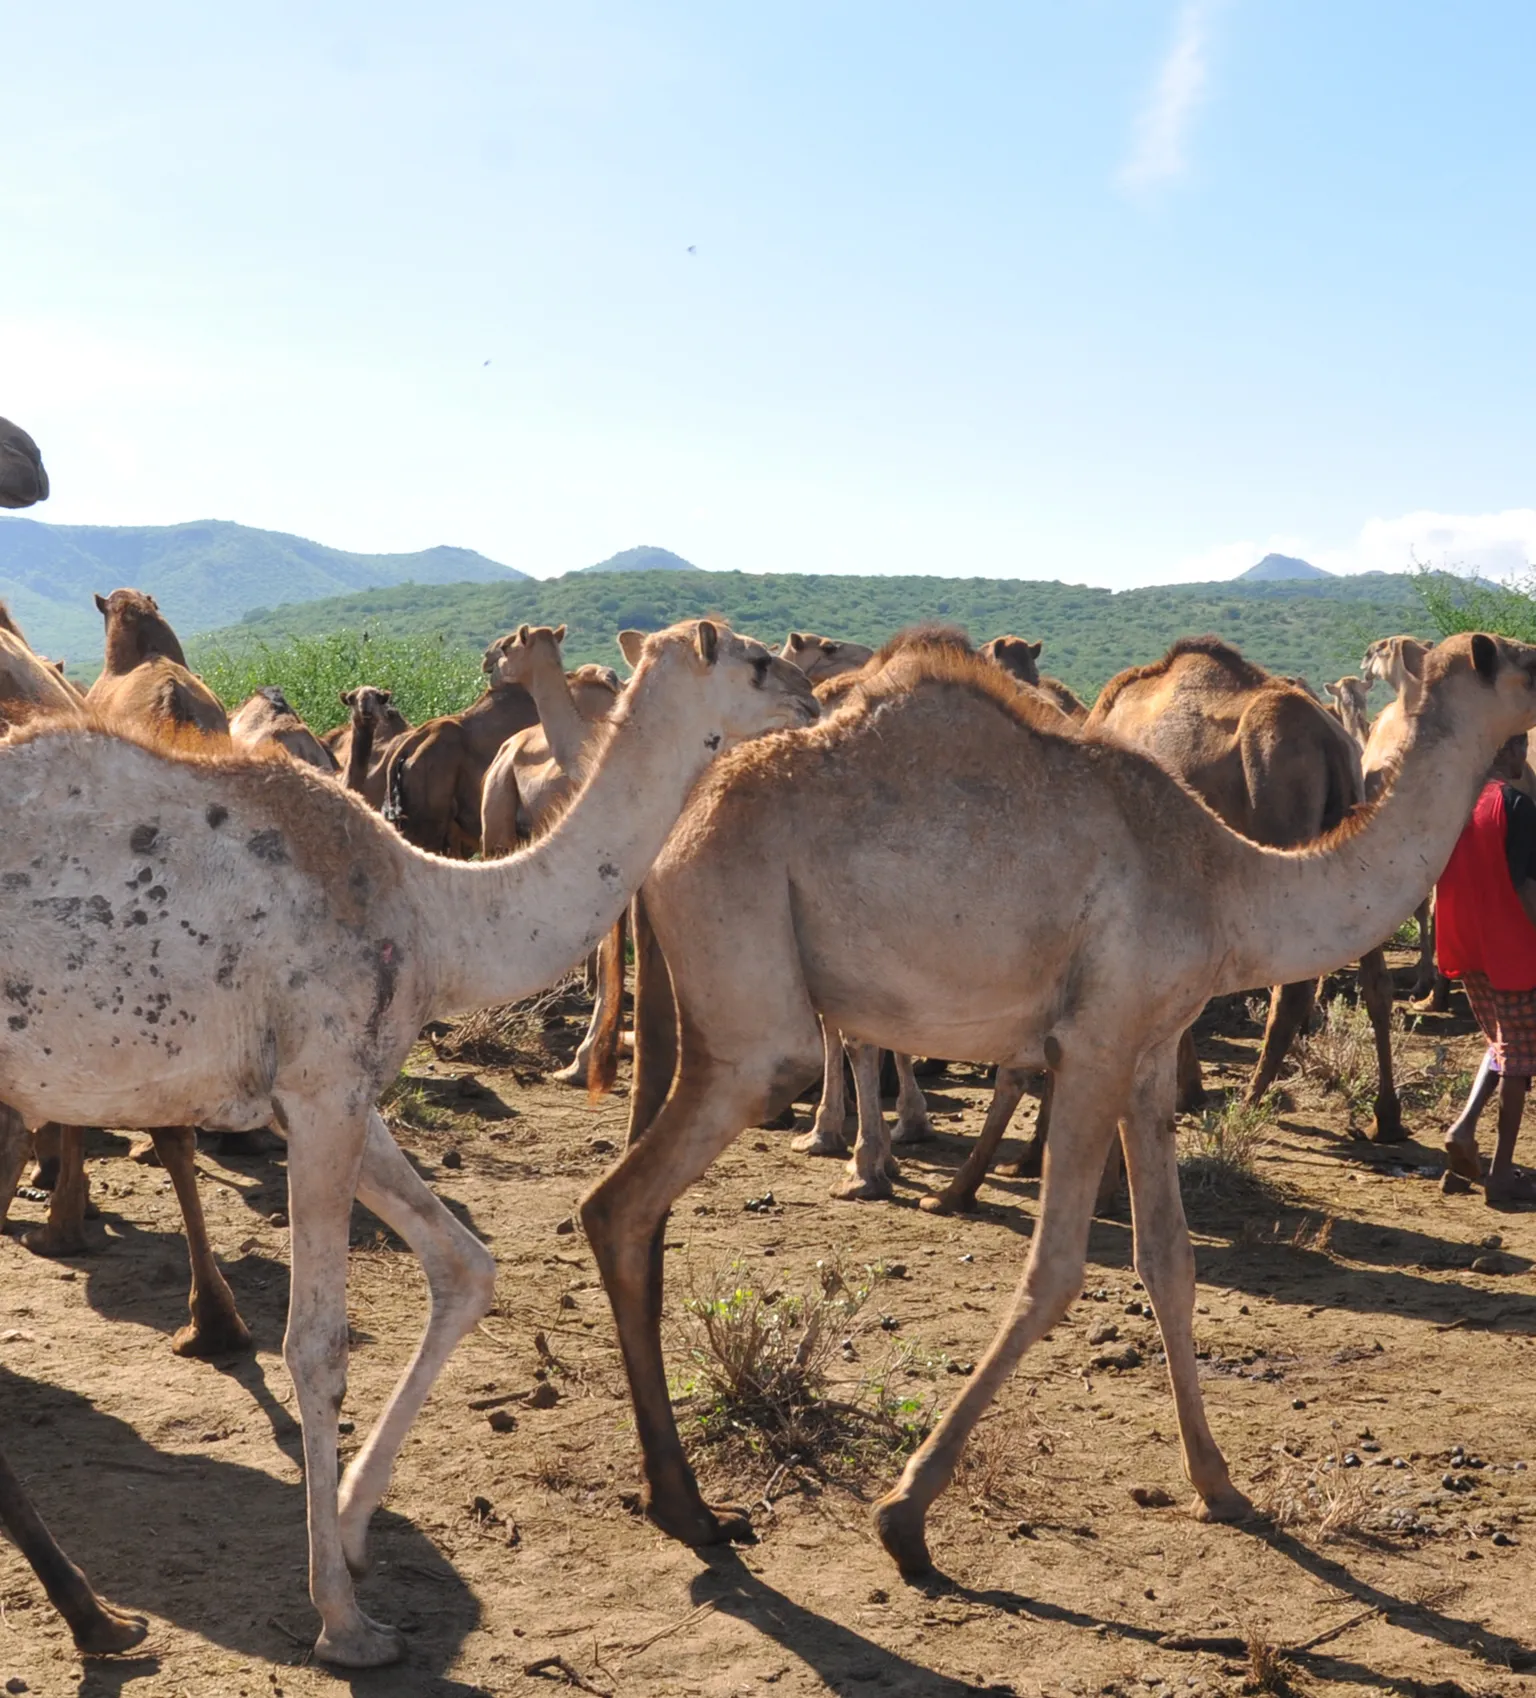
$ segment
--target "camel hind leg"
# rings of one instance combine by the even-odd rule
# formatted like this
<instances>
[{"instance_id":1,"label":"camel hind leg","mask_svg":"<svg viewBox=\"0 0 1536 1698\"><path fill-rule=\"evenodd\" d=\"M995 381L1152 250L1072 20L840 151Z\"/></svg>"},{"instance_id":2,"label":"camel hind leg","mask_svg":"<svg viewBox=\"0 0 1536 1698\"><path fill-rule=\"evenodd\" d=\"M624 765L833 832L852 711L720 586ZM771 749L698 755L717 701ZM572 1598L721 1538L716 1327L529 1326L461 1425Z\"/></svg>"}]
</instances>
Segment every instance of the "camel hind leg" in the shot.
<instances>
[{"instance_id":1,"label":"camel hind leg","mask_svg":"<svg viewBox=\"0 0 1536 1698\"><path fill-rule=\"evenodd\" d=\"M935 1137L925 1096L917 1082L911 1056L894 1051L893 1058L899 1084L896 1125L891 1134L891 1143L895 1145L928 1141Z\"/></svg>"},{"instance_id":2,"label":"camel hind leg","mask_svg":"<svg viewBox=\"0 0 1536 1698\"><path fill-rule=\"evenodd\" d=\"M252 1338L239 1313L232 1293L217 1264L208 1235L196 1178L196 1129L192 1127L155 1128L151 1134L160 1161L171 1180L183 1218L191 1272L188 1325L177 1331L172 1340L173 1353L182 1356L203 1357L249 1350Z\"/></svg>"},{"instance_id":3,"label":"camel hind leg","mask_svg":"<svg viewBox=\"0 0 1536 1698\"><path fill-rule=\"evenodd\" d=\"M72 1562L53 1537L6 1458L0 1454L0 1521L43 1585L48 1596L68 1624L78 1650L90 1657L126 1652L142 1641L148 1631L144 1617L123 1613L102 1602L80 1569Z\"/></svg>"},{"instance_id":4,"label":"camel hind leg","mask_svg":"<svg viewBox=\"0 0 1536 1698\"><path fill-rule=\"evenodd\" d=\"M592 1057L608 1016L607 1001L614 993L613 987L617 984L617 993L622 999L626 923L622 918L603 940L593 958L595 962L595 989L593 1009L583 1038L570 1064L551 1075L556 1082L582 1087L589 1086ZM617 955L616 966L611 957L615 951Z\"/></svg>"},{"instance_id":5,"label":"camel hind leg","mask_svg":"<svg viewBox=\"0 0 1536 1698\"><path fill-rule=\"evenodd\" d=\"M821 1096L811 1129L791 1139L791 1148L798 1153L817 1155L842 1156L849 1153L844 1131L846 1116L846 1087L844 1075L844 1044L839 1030L828 1021L822 1019L823 1077Z\"/></svg>"},{"instance_id":6,"label":"camel hind leg","mask_svg":"<svg viewBox=\"0 0 1536 1698\"><path fill-rule=\"evenodd\" d=\"M370 1114L357 1193L359 1200L408 1243L422 1265L429 1288L429 1319L415 1353L339 1487L339 1518L342 1546L352 1573L363 1572L368 1521L387 1489L395 1460L414 1420L453 1349L488 1312L493 1301L496 1266L490 1251L454 1216L417 1173L388 1132L377 1111Z\"/></svg>"},{"instance_id":7,"label":"camel hind leg","mask_svg":"<svg viewBox=\"0 0 1536 1698\"><path fill-rule=\"evenodd\" d=\"M59 1131L59 1167L50 1201L46 1224L23 1234L23 1245L35 1254L51 1257L84 1254L88 1248L84 1230L88 1193L84 1149L85 1128L77 1126L60 1126Z\"/></svg>"},{"instance_id":8,"label":"camel hind leg","mask_svg":"<svg viewBox=\"0 0 1536 1698\"><path fill-rule=\"evenodd\" d=\"M962 1165L942 1192L922 1198L919 1207L926 1212L940 1214L974 1211L979 1185L986 1176L997 1148L1006 1132L1024 1092L1030 1069L999 1066L984 1126ZM1047 1091L1052 1076L1047 1073ZM1045 1146L1041 1139L1041 1161ZM1043 1101L1041 1115L1047 1112Z\"/></svg>"},{"instance_id":9,"label":"camel hind leg","mask_svg":"<svg viewBox=\"0 0 1536 1698\"><path fill-rule=\"evenodd\" d=\"M951 1479L968 1436L1028 1348L1042 1338L1065 1313L1081 1287L1094 1200L1117 1118L1123 1108L1129 1082L1119 1057L1107 1050L1094 1055L1076 1055L1061 1071L1056 1083L1055 1120L1048 1150L1040 1216L1011 1312L958 1397L907 1465L897 1486L875 1506L877 1534L905 1577L918 1578L931 1571L925 1528L927 1511Z\"/></svg>"},{"instance_id":10,"label":"camel hind leg","mask_svg":"<svg viewBox=\"0 0 1536 1698\"><path fill-rule=\"evenodd\" d=\"M880 1082L882 1052L878 1046L860 1043L850 1046L855 1081L858 1127L855 1148L844 1179L833 1189L832 1197L842 1200L869 1200L888 1199L893 1195L892 1180L899 1174L891 1152L891 1137L883 1115Z\"/></svg>"},{"instance_id":11,"label":"camel hind leg","mask_svg":"<svg viewBox=\"0 0 1536 1698\"><path fill-rule=\"evenodd\" d=\"M1392 1041L1393 987L1383 948L1376 948L1361 957L1358 967L1360 991L1372 1025L1378 1071L1378 1084L1372 1140L1378 1143L1404 1142L1408 1135L1403 1126L1400 1103L1395 1085Z\"/></svg>"},{"instance_id":12,"label":"camel hind leg","mask_svg":"<svg viewBox=\"0 0 1536 1698\"><path fill-rule=\"evenodd\" d=\"M1244 1099L1249 1105L1259 1102L1273 1085L1295 1039L1305 1026L1315 1004L1317 984L1313 979L1277 987L1272 990L1270 1008L1258 1062L1245 1090Z\"/></svg>"},{"instance_id":13,"label":"camel hind leg","mask_svg":"<svg viewBox=\"0 0 1536 1698\"><path fill-rule=\"evenodd\" d=\"M6 1226L16 1190L33 1147L33 1140L21 1116L0 1101L0 1231Z\"/></svg>"}]
</instances>

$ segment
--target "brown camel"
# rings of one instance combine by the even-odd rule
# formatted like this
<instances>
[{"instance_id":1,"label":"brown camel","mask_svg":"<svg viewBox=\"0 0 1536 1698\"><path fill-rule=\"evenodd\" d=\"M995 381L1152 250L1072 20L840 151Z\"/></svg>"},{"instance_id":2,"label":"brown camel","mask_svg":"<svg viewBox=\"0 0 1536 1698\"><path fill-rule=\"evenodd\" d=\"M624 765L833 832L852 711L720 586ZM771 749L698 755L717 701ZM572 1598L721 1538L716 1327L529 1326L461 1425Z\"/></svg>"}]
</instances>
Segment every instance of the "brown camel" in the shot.
<instances>
[{"instance_id":1,"label":"brown camel","mask_svg":"<svg viewBox=\"0 0 1536 1698\"><path fill-rule=\"evenodd\" d=\"M1359 747L1364 750L1370 734L1370 721L1367 704L1370 685L1365 679L1350 675L1326 684L1325 689L1334 700L1325 709L1340 722Z\"/></svg>"},{"instance_id":2,"label":"brown camel","mask_svg":"<svg viewBox=\"0 0 1536 1698\"><path fill-rule=\"evenodd\" d=\"M386 794L387 763L395 741L413 728L410 723L393 703L391 690L376 686L363 685L340 693L340 701L350 709L348 720L320 735L319 740L337 762L345 787L362 796L375 811L382 809ZM359 736L363 739L361 751L356 747Z\"/></svg>"},{"instance_id":3,"label":"brown camel","mask_svg":"<svg viewBox=\"0 0 1536 1698\"><path fill-rule=\"evenodd\" d=\"M1086 719L1088 712L1086 705L1061 680L1039 673L1037 663L1043 644L1039 641L1031 642L1013 635L1006 635L992 639L980 647L979 654L996 664L1019 681L1040 691L1055 707L1069 718L1080 721Z\"/></svg>"},{"instance_id":4,"label":"brown camel","mask_svg":"<svg viewBox=\"0 0 1536 1698\"><path fill-rule=\"evenodd\" d=\"M53 1537L6 1458L0 1454L0 1522L20 1550L70 1628L77 1648L86 1655L98 1656L128 1651L144 1639L148 1625L142 1617L122 1613L103 1601ZM47 498L50 486L34 439L8 420L0 418L0 509L25 508ZM0 1103L0 1149L26 1148L26 1129L14 1111ZM0 632L21 640L21 632L0 603Z\"/></svg>"},{"instance_id":5,"label":"brown camel","mask_svg":"<svg viewBox=\"0 0 1536 1698\"><path fill-rule=\"evenodd\" d=\"M671 1535L702 1545L747 1531L704 1504L678 1438L661 1347L665 1221L678 1197L733 1140L813 1077L821 1056L818 1013L863 1042L1054 1071L1055 1117L1039 1217L1016 1298L990 1349L876 1513L880 1539L906 1575L929 1572L925 1514L952 1475L966 1438L1026 1349L1062 1317L1081 1287L1094 1192L1118 1122L1129 1165L1137 1272L1148 1290L1166 1350L1185 1464L1203 1517L1229 1519L1249 1513L1206 1422L1193 1345L1194 1259L1180 1203L1173 1132L1178 1040L1210 998L1261 984L1309 981L1367 952L1442 871L1487 764L1506 737L1536 722L1536 647L1476 634L1446 640L1429 659L1398 778L1382 798L1301 849L1275 850L1235 833L1181 781L1134 748L1068 734L972 656L930 648L892 666L819 725L737 750L701 781L642 887L631 1130L623 1158L583 1197L579 1210L613 1307L644 1457L650 1517ZM942 948L909 915L943 916ZM718 914L751 949L720 948Z\"/></svg>"},{"instance_id":6,"label":"brown camel","mask_svg":"<svg viewBox=\"0 0 1536 1698\"><path fill-rule=\"evenodd\" d=\"M30 1120L282 1128L287 1140L292 1267L285 1355L302 1421L312 1597L323 1619L316 1655L352 1667L379 1665L402 1655L404 1639L359 1610L350 1574L364 1569L368 1520L387 1489L396 1453L454 1346L490 1308L496 1267L490 1253L437 1199L393 1141L374 1106L429 1020L523 997L557 979L609 931L655 857L697 779L722 748L765 731L809 722L818 710L803 674L714 622L697 620L644 639L640 662L580 792L555 828L527 850L493 863L461 865L415 851L350 793L303 766L259 752L131 740L94 727L48 731L41 719L0 743L0 791L12 808L0 846L0 982L27 982L17 1018L0 1024L0 1096ZM413 1358L338 1489L337 1418L346 1388L348 1227L355 1197L414 1247L429 1283L428 1321Z\"/></svg>"},{"instance_id":7,"label":"brown camel","mask_svg":"<svg viewBox=\"0 0 1536 1698\"><path fill-rule=\"evenodd\" d=\"M328 776L338 777L341 770L336 758L309 729L279 686L266 686L260 688L242 704L230 718L229 729L232 738L237 744L254 747L269 743L284 748L291 757L310 765Z\"/></svg>"},{"instance_id":8,"label":"brown camel","mask_svg":"<svg viewBox=\"0 0 1536 1698\"><path fill-rule=\"evenodd\" d=\"M847 641L830 639L813 634L790 631L778 655L803 671L813 686L822 684L840 676L858 671L873 658L875 651L867 646Z\"/></svg>"},{"instance_id":9,"label":"brown camel","mask_svg":"<svg viewBox=\"0 0 1536 1698\"><path fill-rule=\"evenodd\" d=\"M406 733L391 746L386 765L384 815L415 846L456 858L468 858L480 850L481 798L486 773L500 748L510 736L537 723L538 713L531 696L520 685L498 685L492 675L488 689L463 712L434 718ZM493 675L497 650L495 643L485 652L483 672Z\"/></svg>"},{"instance_id":10,"label":"brown camel","mask_svg":"<svg viewBox=\"0 0 1536 1698\"><path fill-rule=\"evenodd\" d=\"M205 733L228 733L229 725L224 709L207 686L188 669L183 648L152 597L135 589L120 589L94 600L106 623L104 668L86 695L89 705L105 718L120 718L133 724L192 728Z\"/></svg>"},{"instance_id":11,"label":"brown camel","mask_svg":"<svg viewBox=\"0 0 1536 1698\"><path fill-rule=\"evenodd\" d=\"M4 625L0 627L0 732L10 725L20 723L38 714L73 710L81 706L84 698L55 668L32 651L0 602L0 615L4 615Z\"/></svg>"}]
</instances>

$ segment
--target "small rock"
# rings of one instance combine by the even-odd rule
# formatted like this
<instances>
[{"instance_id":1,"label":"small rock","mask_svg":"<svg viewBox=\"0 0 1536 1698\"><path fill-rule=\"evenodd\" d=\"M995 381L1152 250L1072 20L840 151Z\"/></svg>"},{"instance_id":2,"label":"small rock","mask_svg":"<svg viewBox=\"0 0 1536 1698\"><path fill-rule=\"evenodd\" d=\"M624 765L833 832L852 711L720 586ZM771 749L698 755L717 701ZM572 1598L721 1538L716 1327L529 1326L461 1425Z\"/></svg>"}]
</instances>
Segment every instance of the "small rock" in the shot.
<instances>
[{"instance_id":1,"label":"small rock","mask_svg":"<svg viewBox=\"0 0 1536 1698\"><path fill-rule=\"evenodd\" d=\"M1117 1340L1119 1336L1119 1330L1116 1324L1107 1321L1096 1324L1090 1331L1088 1335L1088 1344L1093 1345L1101 1345L1111 1343Z\"/></svg>"},{"instance_id":2,"label":"small rock","mask_svg":"<svg viewBox=\"0 0 1536 1698\"><path fill-rule=\"evenodd\" d=\"M288 1225L288 1215L285 1210L279 1209L271 1212L268 1216L268 1221L272 1226L282 1228Z\"/></svg>"},{"instance_id":3,"label":"small rock","mask_svg":"<svg viewBox=\"0 0 1536 1698\"><path fill-rule=\"evenodd\" d=\"M479 1519L483 1521L491 1518L494 1513L494 1507L491 1501L482 1495L476 1495L471 1499L469 1507L472 1513Z\"/></svg>"},{"instance_id":4,"label":"small rock","mask_svg":"<svg viewBox=\"0 0 1536 1698\"><path fill-rule=\"evenodd\" d=\"M500 1433L510 1432L516 1429L517 1425L516 1417L505 1408L498 1408L489 1412L487 1416L487 1422L492 1431Z\"/></svg>"},{"instance_id":5,"label":"small rock","mask_svg":"<svg viewBox=\"0 0 1536 1698\"><path fill-rule=\"evenodd\" d=\"M1307 1406L1306 1401L1301 1398L1294 1398L1291 1405L1292 1409L1297 1411L1304 1410Z\"/></svg>"},{"instance_id":6,"label":"small rock","mask_svg":"<svg viewBox=\"0 0 1536 1698\"><path fill-rule=\"evenodd\" d=\"M463 1165L463 1157L458 1149L451 1147L444 1152L441 1165L446 1169L460 1170Z\"/></svg>"},{"instance_id":7,"label":"small rock","mask_svg":"<svg viewBox=\"0 0 1536 1698\"><path fill-rule=\"evenodd\" d=\"M589 1148L593 1154L605 1154L612 1153L616 1147L612 1140L602 1137L593 1137L589 1143Z\"/></svg>"},{"instance_id":8,"label":"small rock","mask_svg":"<svg viewBox=\"0 0 1536 1698\"><path fill-rule=\"evenodd\" d=\"M960 1255L958 1259L961 1264L969 1264L974 1262L974 1255L968 1252Z\"/></svg>"},{"instance_id":9,"label":"small rock","mask_svg":"<svg viewBox=\"0 0 1536 1698\"><path fill-rule=\"evenodd\" d=\"M776 1207L776 1199L772 1190L767 1190L759 1197L750 1197L742 1204L745 1212L766 1212Z\"/></svg>"},{"instance_id":10,"label":"small rock","mask_svg":"<svg viewBox=\"0 0 1536 1698\"><path fill-rule=\"evenodd\" d=\"M1364 1442L1360 1445L1360 1449L1369 1454L1376 1454L1380 1452L1382 1447L1378 1441L1371 1439Z\"/></svg>"},{"instance_id":11,"label":"small rock","mask_svg":"<svg viewBox=\"0 0 1536 1698\"><path fill-rule=\"evenodd\" d=\"M574 1218L567 1216L557 1223L554 1229L556 1235L568 1235L574 1232L575 1228Z\"/></svg>"},{"instance_id":12,"label":"small rock","mask_svg":"<svg viewBox=\"0 0 1536 1698\"><path fill-rule=\"evenodd\" d=\"M1127 1303L1124 1307L1124 1314L1137 1316L1141 1315L1143 1306L1139 1300L1134 1300Z\"/></svg>"},{"instance_id":13,"label":"small rock","mask_svg":"<svg viewBox=\"0 0 1536 1698\"><path fill-rule=\"evenodd\" d=\"M12 1677L5 1683L5 1692L12 1694L22 1694L29 1690L28 1683L20 1677Z\"/></svg>"},{"instance_id":14,"label":"small rock","mask_svg":"<svg viewBox=\"0 0 1536 1698\"><path fill-rule=\"evenodd\" d=\"M338 1433L344 1435L349 1435L355 1432L355 1421L345 1418L338 1420Z\"/></svg>"},{"instance_id":15,"label":"small rock","mask_svg":"<svg viewBox=\"0 0 1536 1698\"><path fill-rule=\"evenodd\" d=\"M1172 1507L1175 1501L1171 1494L1161 1487L1136 1486L1129 1489L1129 1495L1138 1506L1147 1509L1156 1509Z\"/></svg>"},{"instance_id":16,"label":"small rock","mask_svg":"<svg viewBox=\"0 0 1536 1698\"><path fill-rule=\"evenodd\" d=\"M892 1279L906 1279L908 1275L908 1265L900 1261L885 1265L884 1272L886 1277Z\"/></svg>"},{"instance_id":17,"label":"small rock","mask_svg":"<svg viewBox=\"0 0 1536 1698\"><path fill-rule=\"evenodd\" d=\"M1506 1532L1498 1531L1492 1535L1491 1543L1498 1547L1511 1547L1516 1543Z\"/></svg>"},{"instance_id":18,"label":"small rock","mask_svg":"<svg viewBox=\"0 0 1536 1698\"><path fill-rule=\"evenodd\" d=\"M1484 1250L1500 1250L1503 1246L1503 1240L1501 1234L1493 1233L1480 1240L1478 1247Z\"/></svg>"},{"instance_id":19,"label":"small rock","mask_svg":"<svg viewBox=\"0 0 1536 1698\"><path fill-rule=\"evenodd\" d=\"M1470 1271L1486 1275L1506 1275L1509 1271L1508 1264L1503 1256L1496 1254L1483 1254L1474 1259L1470 1265Z\"/></svg>"},{"instance_id":20,"label":"small rock","mask_svg":"<svg viewBox=\"0 0 1536 1698\"><path fill-rule=\"evenodd\" d=\"M884 1588L876 1587L871 1590L868 1596L868 1602L875 1604L883 1604L889 1602L889 1594Z\"/></svg>"},{"instance_id":21,"label":"small rock","mask_svg":"<svg viewBox=\"0 0 1536 1698\"><path fill-rule=\"evenodd\" d=\"M524 1400L526 1406L535 1409L549 1409L559 1402L559 1390L551 1383L546 1380L535 1386L527 1395Z\"/></svg>"},{"instance_id":22,"label":"small rock","mask_svg":"<svg viewBox=\"0 0 1536 1698\"><path fill-rule=\"evenodd\" d=\"M1011 1539L1024 1538L1037 1541L1038 1536L1030 1523L1026 1521L1018 1521L1007 1536Z\"/></svg>"},{"instance_id":23,"label":"small rock","mask_svg":"<svg viewBox=\"0 0 1536 1698\"><path fill-rule=\"evenodd\" d=\"M577 1306L576 1300L569 1292L565 1292L559 1297L558 1307L564 1310L574 1310Z\"/></svg>"},{"instance_id":24,"label":"small rock","mask_svg":"<svg viewBox=\"0 0 1536 1698\"><path fill-rule=\"evenodd\" d=\"M9 1328L0 1334L0 1343L8 1344L19 1342L35 1342L35 1333L23 1328Z\"/></svg>"},{"instance_id":25,"label":"small rock","mask_svg":"<svg viewBox=\"0 0 1536 1698\"><path fill-rule=\"evenodd\" d=\"M1140 1350L1134 1342L1128 1342L1116 1348L1108 1349L1100 1352L1091 1359L1090 1366L1096 1369L1110 1368L1121 1371L1133 1369L1141 1364L1142 1358Z\"/></svg>"},{"instance_id":26,"label":"small rock","mask_svg":"<svg viewBox=\"0 0 1536 1698\"><path fill-rule=\"evenodd\" d=\"M946 1365L946 1371L957 1376L967 1377L974 1373L975 1366L974 1362L965 1360L949 1360Z\"/></svg>"},{"instance_id":27,"label":"small rock","mask_svg":"<svg viewBox=\"0 0 1536 1698\"><path fill-rule=\"evenodd\" d=\"M1241 1304L1238 1309L1238 1314L1246 1316L1250 1314L1250 1307L1246 1304Z\"/></svg>"},{"instance_id":28,"label":"small rock","mask_svg":"<svg viewBox=\"0 0 1536 1698\"><path fill-rule=\"evenodd\" d=\"M1360 1456L1353 1451L1346 1451L1342 1458L1342 1467L1347 1468L1358 1468L1362 1465Z\"/></svg>"}]
</instances>

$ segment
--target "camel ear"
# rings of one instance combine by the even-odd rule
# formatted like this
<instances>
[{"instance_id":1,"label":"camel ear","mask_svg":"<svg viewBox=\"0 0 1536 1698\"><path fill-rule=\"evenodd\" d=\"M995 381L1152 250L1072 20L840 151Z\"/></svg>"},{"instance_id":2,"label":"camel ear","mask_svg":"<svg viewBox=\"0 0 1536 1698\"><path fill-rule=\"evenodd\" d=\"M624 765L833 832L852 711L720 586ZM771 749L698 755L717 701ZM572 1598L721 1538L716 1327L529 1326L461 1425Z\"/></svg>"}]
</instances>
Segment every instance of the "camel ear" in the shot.
<instances>
[{"instance_id":1,"label":"camel ear","mask_svg":"<svg viewBox=\"0 0 1536 1698\"><path fill-rule=\"evenodd\" d=\"M383 689L378 692L381 702L388 704L392 703L392 689Z\"/></svg>"},{"instance_id":2,"label":"camel ear","mask_svg":"<svg viewBox=\"0 0 1536 1698\"><path fill-rule=\"evenodd\" d=\"M106 599L102 597L98 592L94 596L94 600L99 612L105 617L108 612L108 605Z\"/></svg>"},{"instance_id":3,"label":"camel ear","mask_svg":"<svg viewBox=\"0 0 1536 1698\"><path fill-rule=\"evenodd\" d=\"M714 666L718 657L718 628L709 620L699 620L696 629L696 645L699 653L707 665Z\"/></svg>"},{"instance_id":4,"label":"camel ear","mask_svg":"<svg viewBox=\"0 0 1536 1698\"><path fill-rule=\"evenodd\" d=\"M792 630L788 636L788 646L798 652L806 646L806 638L804 634Z\"/></svg>"},{"instance_id":5,"label":"camel ear","mask_svg":"<svg viewBox=\"0 0 1536 1698\"><path fill-rule=\"evenodd\" d=\"M1038 640L1032 643L1025 642L1023 646L1030 659L1039 659L1043 646L1043 640Z\"/></svg>"},{"instance_id":6,"label":"camel ear","mask_svg":"<svg viewBox=\"0 0 1536 1698\"><path fill-rule=\"evenodd\" d=\"M1472 637L1471 649L1474 668L1485 681L1491 683L1497 674L1500 666L1500 657L1497 645L1493 638L1483 633L1475 633Z\"/></svg>"},{"instance_id":7,"label":"camel ear","mask_svg":"<svg viewBox=\"0 0 1536 1698\"><path fill-rule=\"evenodd\" d=\"M357 694L357 689L346 691L339 692L339 699L344 705L351 706L355 705Z\"/></svg>"},{"instance_id":8,"label":"camel ear","mask_svg":"<svg viewBox=\"0 0 1536 1698\"><path fill-rule=\"evenodd\" d=\"M553 638L557 645L563 642L566 636L567 630L567 625L563 623L553 631Z\"/></svg>"},{"instance_id":9,"label":"camel ear","mask_svg":"<svg viewBox=\"0 0 1536 1698\"><path fill-rule=\"evenodd\" d=\"M529 625L526 623L520 626L516 634L516 640L521 643L525 644L529 641L530 629Z\"/></svg>"},{"instance_id":10,"label":"camel ear","mask_svg":"<svg viewBox=\"0 0 1536 1698\"><path fill-rule=\"evenodd\" d=\"M1403 643L1397 644L1397 655L1406 673L1416 678L1421 677L1424 658L1428 651L1424 645Z\"/></svg>"},{"instance_id":11,"label":"camel ear","mask_svg":"<svg viewBox=\"0 0 1536 1698\"><path fill-rule=\"evenodd\" d=\"M644 648L645 634L637 630L627 629L617 633L617 643L626 662L632 667L638 665Z\"/></svg>"}]
</instances>

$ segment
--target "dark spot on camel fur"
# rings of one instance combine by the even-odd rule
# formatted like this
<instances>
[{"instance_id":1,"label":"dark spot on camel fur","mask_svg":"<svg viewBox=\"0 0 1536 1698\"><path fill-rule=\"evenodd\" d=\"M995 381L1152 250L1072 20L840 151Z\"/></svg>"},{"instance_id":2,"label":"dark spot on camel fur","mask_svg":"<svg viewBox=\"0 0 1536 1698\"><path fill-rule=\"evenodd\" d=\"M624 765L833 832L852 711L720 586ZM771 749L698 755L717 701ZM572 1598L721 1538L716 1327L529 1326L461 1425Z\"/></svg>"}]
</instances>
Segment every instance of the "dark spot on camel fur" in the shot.
<instances>
[{"instance_id":1,"label":"dark spot on camel fur","mask_svg":"<svg viewBox=\"0 0 1536 1698\"><path fill-rule=\"evenodd\" d=\"M158 828L149 824L141 824L134 827L130 835L130 848L136 854L148 854L154 847L158 838Z\"/></svg>"},{"instance_id":2,"label":"dark spot on camel fur","mask_svg":"<svg viewBox=\"0 0 1536 1698\"><path fill-rule=\"evenodd\" d=\"M288 852L280 831L274 827L251 834L246 843L247 851L260 860L273 864L285 864L289 859Z\"/></svg>"},{"instance_id":3,"label":"dark spot on camel fur","mask_svg":"<svg viewBox=\"0 0 1536 1698\"><path fill-rule=\"evenodd\" d=\"M228 819L229 815L228 809L219 803L212 803L205 809L205 819L210 828L217 829Z\"/></svg>"}]
</instances>

